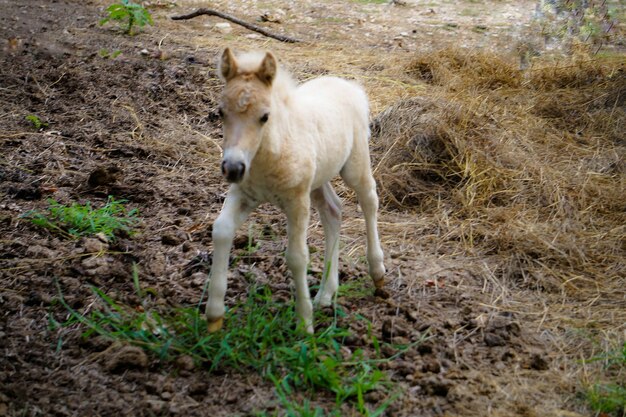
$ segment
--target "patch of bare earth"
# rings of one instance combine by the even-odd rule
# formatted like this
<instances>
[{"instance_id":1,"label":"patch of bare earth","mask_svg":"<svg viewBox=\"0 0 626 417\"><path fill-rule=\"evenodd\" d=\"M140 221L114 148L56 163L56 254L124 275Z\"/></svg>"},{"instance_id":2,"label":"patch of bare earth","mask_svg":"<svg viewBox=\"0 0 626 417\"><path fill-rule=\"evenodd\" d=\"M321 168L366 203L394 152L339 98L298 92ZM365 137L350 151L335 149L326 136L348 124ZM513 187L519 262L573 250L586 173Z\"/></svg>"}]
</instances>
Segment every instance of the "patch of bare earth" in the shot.
<instances>
[{"instance_id":1,"label":"patch of bare earth","mask_svg":"<svg viewBox=\"0 0 626 417\"><path fill-rule=\"evenodd\" d=\"M67 320L67 310L58 303L57 284L71 308L88 313L96 298L90 287L96 286L121 303L139 305L132 281L132 264L139 264L139 281L153 292L153 304L165 307L192 306L200 300L206 267L189 267L212 251L210 227L221 206L226 188L219 174L220 128L215 112L220 90L213 63L222 47L273 49L300 81L328 73L358 79L370 93L374 116L398 101L419 96L436 87L406 71L418 51L451 44L509 52L518 33L532 15L534 1L407 2L403 5L349 1L255 2L211 2L210 6L253 22L265 12L279 13L281 23L260 23L271 30L307 40L298 44L282 44L235 26L229 34L214 29L215 17L173 23L168 17L207 5L192 1L150 4L156 24L133 37L125 36L112 26L99 26L107 1L0 1L0 248L0 416L165 415L252 415L256 412L281 413L272 384L256 374L233 370L217 376L183 359L166 365L139 349L98 338L83 339L77 327L52 331L49 322ZM524 270L505 270L497 253L486 256L466 241L474 219L450 226L453 215L433 200L422 211L399 209L387 196L379 219L391 298L384 300L370 294L361 299L347 297L338 301L352 315L368 318L378 339L401 344L416 342L426 333L430 339L382 365L402 392L385 413L390 416L441 415L480 416L579 416L589 412L578 396L581 381L599 368L581 366L576 360L593 356L596 340L617 340L623 331L624 295L624 250L618 248L606 272L614 281L610 295L602 285L589 296L574 296L560 279L527 277ZM50 197L60 202L104 202L109 194L127 200L128 207L140 209L139 234L107 243L92 237L68 242L19 219L28 210L44 210ZM227 304L245 297L249 273L287 299L292 283L281 256L286 243L284 215L264 205L239 232L241 242L252 232L261 248L231 273ZM364 224L352 192L337 184L345 209L340 270L343 282L366 280ZM321 277L322 229L314 214L308 243L319 250L312 255L312 283ZM37 132L24 117L36 115L49 126ZM346 326L363 335L363 322L347 319ZM372 341L364 337L357 345L373 353ZM377 163L384 159L379 143L372 143ZM380 402L376 392L365 398L369 405ZM245 245L240 245L235 255L245 255Z\"/></svg>"}]
</instances>

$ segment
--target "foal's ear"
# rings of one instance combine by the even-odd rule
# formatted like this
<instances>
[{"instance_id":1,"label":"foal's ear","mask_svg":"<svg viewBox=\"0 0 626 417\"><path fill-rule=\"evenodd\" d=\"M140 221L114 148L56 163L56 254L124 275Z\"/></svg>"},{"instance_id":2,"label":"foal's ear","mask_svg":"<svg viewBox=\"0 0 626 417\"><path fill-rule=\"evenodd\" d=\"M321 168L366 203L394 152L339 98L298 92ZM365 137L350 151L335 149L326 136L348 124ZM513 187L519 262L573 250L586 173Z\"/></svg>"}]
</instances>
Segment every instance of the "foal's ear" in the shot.
<instances>
[{"instance_id":1,"label":"foal's ear","mask_svg":"<svg viewBox=\"0 0 626 417\"><path fill-rule=\"evenodd\" d=\"M227 47L223 52L219 65L219 73L225 81L229 81L231 79L236 75L237 71L237 64L234 56L231 50Z\"/></svg>"},{"instance_id":2,"label":"foal's ear","mask_svg":"<svg viewBox=\"0 0 626 417\"><path fill-rule=\"evenodd\" d=\"M272 84L277 72L277 61L273 54L269 52L267 52L257 72L257 77L268 86Z\"/></svg>"}]
</instances>

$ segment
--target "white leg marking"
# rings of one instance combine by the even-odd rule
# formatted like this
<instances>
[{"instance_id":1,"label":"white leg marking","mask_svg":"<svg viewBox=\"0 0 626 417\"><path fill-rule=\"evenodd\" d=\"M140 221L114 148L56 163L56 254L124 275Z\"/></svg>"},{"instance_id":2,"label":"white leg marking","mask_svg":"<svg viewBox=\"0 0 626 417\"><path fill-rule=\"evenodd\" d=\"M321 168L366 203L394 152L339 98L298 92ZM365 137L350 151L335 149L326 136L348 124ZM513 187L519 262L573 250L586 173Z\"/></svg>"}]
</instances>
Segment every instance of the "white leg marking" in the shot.
<instances>
[{"instance_id":1,"label":"white leg marking","mask_svg":"<svg viewBox=\"0 0 626 417\"><path fill-rule=\"evenodd\" d=\"M211 323L219 323L212 330L219 330L224 313L224 299L227 287L227 277L229 262L229 257L233 239L236 231L241 225L256 206L246 201L241 195L235 187L231 187L224 202L222 210L215 222L214 222L212 234L213 240L213 249L212 264L208 292L209 292L206 307L206 315L211 329Z\"/></svg>"},{"instance_id":2,"label":"white leg marking","mask_svg":"<svg viewBox=\"0 0 626 417\"><path fill-rule=\"evenodd\" d=\"M377 226L377 213L379 201L376 190L376 184L371 171L369 158L366 153L363 159L355 163L353 162L346 165L341 173L342 177L349 187L355 190L360 205L363 211L366 225L367 241L367 256L369 268L369 273L377 288L381 288L384 284L384 275L386 271L383 261L384 257L379 238Z\"/></svg>"},{"instance_id":3,"label":"white leg marking","mask_svg":"<svg viewBox=\"0 0 626 417\"><path fill-rule=\"evenodd\" d=\"M379 238L377 227L378 196L377 196L375 183L372 177L370 186L365 187L365 189L357 192L358 198L364 214L366 224L367 240L367 256L369 267L369 273L374 282L377 287L382 287L384 280L385 269L383 261L384 257Z\"/></svg>"},{"instance_id":4,"label":"white leg marking","mask_svg":"<svg viewBox=\"0 0 626 417\"><path fill-rule=\"evenodd\" d=\"M314 300L314 305L327 306L332 304L333 297L339 286L338 277L339 247L339 243L341 220L341 203L330 183L326 183L322 186L311 193L312 203L319 212L323 227L325 236L325 245L324 270L319 290Z\"/></svg>"},{"instance_id":5,"label":"white leg marking","mask_svg":"<svg viewBox=\"0 0 626 417\"><path fill-rule=\"evenodd\" d=\"M293 199L285 209L287 215L288 229L288 244L286 256L287 264L292 273L296 288L296 311L298 316L304 324L305 328L308 333L313 333L313 309L306 274L306 270L308 262L308 248L306 242L306 232L309 220L310 202L310 197L308 194Z\"/></svg>"}]
</instances>

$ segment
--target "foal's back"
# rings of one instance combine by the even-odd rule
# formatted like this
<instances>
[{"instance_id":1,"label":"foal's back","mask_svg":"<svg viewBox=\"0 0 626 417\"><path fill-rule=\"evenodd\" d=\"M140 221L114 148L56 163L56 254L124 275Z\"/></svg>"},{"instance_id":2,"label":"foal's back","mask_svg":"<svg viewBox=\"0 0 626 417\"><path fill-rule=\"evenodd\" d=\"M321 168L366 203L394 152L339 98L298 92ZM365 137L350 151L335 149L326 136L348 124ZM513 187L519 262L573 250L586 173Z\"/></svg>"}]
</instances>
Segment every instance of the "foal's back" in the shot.
<instances>
[{"instance_id":1,"label":"foal's back","mask_svg":"<svg viewBox=\"0 0 626 417\"><path fill-rule=\"evenodd\" d=\"M297 141L298 145L309 149L310 154L315 156L317 171L313 185L314 189L338 174L355 151L359 153L368 148L369 128L369 112L367 96L363 89L356 83L335 77L320 77L304 83L295 90L292 98L294 107L298 115L294 120L299 120L297 130Z\"/></svg>"},{"instance_id":2,"label":"foal's back","mask_svg":"<svg viewBox=\"0 0 626 417\"><path fill-rule=\"evenodd\" d=\"M298 97L309 105L311 110L318 111L332 120L340 116L347 122L353 123L361 127L368 128L369 109L367 95L360 85L354 82L339 78L327 76L314 79L302 84L297 88L296 93Z\"/></svg>"}]
</instances>

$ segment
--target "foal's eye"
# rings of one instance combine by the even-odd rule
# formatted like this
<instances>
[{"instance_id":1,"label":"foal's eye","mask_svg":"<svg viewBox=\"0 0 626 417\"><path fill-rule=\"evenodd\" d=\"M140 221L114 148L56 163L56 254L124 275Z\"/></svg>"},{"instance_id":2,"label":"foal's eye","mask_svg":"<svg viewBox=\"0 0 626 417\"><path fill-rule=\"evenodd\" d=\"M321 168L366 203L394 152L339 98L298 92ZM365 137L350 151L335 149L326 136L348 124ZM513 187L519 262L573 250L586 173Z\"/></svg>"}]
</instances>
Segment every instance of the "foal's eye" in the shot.
<instances>
[{"instance_id":1,"label":"foal's eye","mask_svg":"<svg viewBox=\"0 0 626 417\"><path fill-rule=\"evenodd\" d=\"M261 124L265 124L268 120L269 116L269 113L265 113L260 119L261 120L259 120Z\"/></svg>"}]
</instances>

